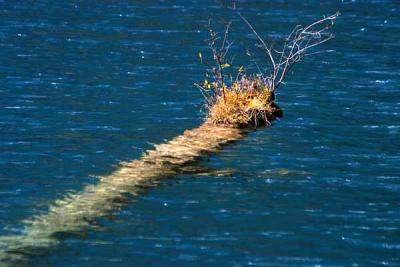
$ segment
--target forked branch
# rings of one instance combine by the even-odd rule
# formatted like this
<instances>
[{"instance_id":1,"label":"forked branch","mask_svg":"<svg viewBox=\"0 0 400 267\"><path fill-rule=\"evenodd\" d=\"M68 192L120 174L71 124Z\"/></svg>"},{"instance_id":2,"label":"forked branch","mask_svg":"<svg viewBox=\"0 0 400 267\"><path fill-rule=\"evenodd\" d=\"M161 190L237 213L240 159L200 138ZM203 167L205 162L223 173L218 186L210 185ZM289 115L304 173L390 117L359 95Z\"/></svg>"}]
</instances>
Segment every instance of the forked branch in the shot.
<instances>
[{"instance_id":1,"label":"forked branch","mask_svg":"<svg viewBox=\"0 0 400 267\"><path fill-rule=\"evenodd\" d=\"M246 24L257 38L265 52L266 52L267 58L272 66L269 74L267 73L264 75L269 77L267 82L271 91L275 91L284 81L287 75L294 65L300 61L306 56L315 53L306 53L311 49L333 38L334 37L330 30L334 24L335 19L339 16L338 12L334 14L316 21L307 26L297 25L287 37L281 48L277 50L267 44L245 17L238 13L240 17Z\"/></svg>"},{"instance_id":2,"label":"forked branch","mask_svg":"<svg viewBox=\"0 0 400 267\"><path fill-rule=\"evenodd\" d=\"M232 67L232 60L227 60L227 55L232 43L228 40L231 23L227 23L223 33L216 33L209 22L208 29L210 36L208 44L212 54L211 64L199 54L200 61L208 67L203 85L196 84L206 99L208 112L207 119L211 124L239 127L255 127L268 125L277 118L282 117L283 112L275 102L275 92L284 82L294 65L299 62L305 57L323 51L313 51L314 48L333 38L331 29L339 13L318 20L306 26L297 25L284 40L279 48L266 42L245 17L238 13L238 15L251 30L258 40L257 46L262 49L269 66L267 69L260 68L255 58L252 62L258 68L258 73L248 73L243 65L238 68ZM253 57L247 50L246 54Z\"/></svg>"}]
</instances>

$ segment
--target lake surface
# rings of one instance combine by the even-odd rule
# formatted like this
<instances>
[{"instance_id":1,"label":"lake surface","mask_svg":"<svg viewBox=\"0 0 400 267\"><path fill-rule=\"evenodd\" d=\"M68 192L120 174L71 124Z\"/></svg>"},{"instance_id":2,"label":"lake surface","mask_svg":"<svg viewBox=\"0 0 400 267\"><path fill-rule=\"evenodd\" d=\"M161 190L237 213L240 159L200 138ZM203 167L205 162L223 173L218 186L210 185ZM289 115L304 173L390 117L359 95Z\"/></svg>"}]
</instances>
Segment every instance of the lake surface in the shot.
<instances>
[{"instance_id":1,"label":"lake surface","mask_svg":"<svg viewBox=\"0 0 400 267\"><path fill-rule=\"evenodd\" d=\"M263 37L278 42L298 23L306 23L339 10L342 14L334 28L337 37L320 48L336 51L309 57L298 65L285 86L279 89L277 99L286 116L268 128L252 132L243 140L226 146L220 153L204 159L197 164L206 172L174 176L137 196L130 196L122 207L106 218L101 218L92 229L81 234L65 233L59 237L61 244L49 250L27 255L22 264L29 266L192 266L368 266L377 265L400 266L400 89L400 6L398 1L240 1L239 8ZM238 66L250 61L238 51L238 47L256 49L251 44L255 40L246 27L231 11L222 8L214 1L91 1L70 3L66 1L0 1L0 236L17 235L25 228L24 220L47 213L49 204L71 192L80 192L86 185L98 183L98 176L113 173L120 161L137 159L155 144L162 143L202 123L205 114L201 112L203 98L192 84L203 79L204 68L198 63L197 52L207 53L205 24L210 16L218 20L233 20L232 35Z\"/></svg>"}]
</instances>

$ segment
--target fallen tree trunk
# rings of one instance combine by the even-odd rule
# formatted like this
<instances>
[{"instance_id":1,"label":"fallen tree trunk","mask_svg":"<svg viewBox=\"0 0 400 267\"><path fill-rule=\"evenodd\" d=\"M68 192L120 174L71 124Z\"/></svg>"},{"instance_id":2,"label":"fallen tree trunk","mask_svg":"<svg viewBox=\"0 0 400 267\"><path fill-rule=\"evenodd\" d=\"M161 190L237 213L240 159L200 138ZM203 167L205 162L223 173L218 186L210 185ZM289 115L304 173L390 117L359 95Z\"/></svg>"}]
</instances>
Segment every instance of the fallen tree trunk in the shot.
<instances>
[{"instance_id":1,"label":"fallen tree trunk","mask_svg":"<svg viewBox=\"0 0 400 267\"><path fill-rule=\"evenodd\" d=\"M200 158L219 151L223 144L242 139L247 131L235 128L221 127L206 123L198 128L186 131L181 135L164 144L156 145L154 149L149 151L140 159L128 162L123 162L119 168L110 175L101 177L98 185L90 185L77 194L69 195L62 199L56 200L47 213L33 218L26 223L26 227L22 235L5 237L0 238L0 261L7 262L13 262L23 259L24 255L43 253L46 249L56 246L60 241L60 235L66 234L83 233L100 218L108 215L121 207L121 202L130 194L137 195L145 187L160 180L183 172Z\"/></svg>"},{"instance_id":2,"label":"fallen tree trunk","mask_svg":"<svg viewBox=\"0 0 400 267\"><path fill-rule=\"evenodd\" d=\"M37 216L28 221L23 234L16 236L0 237L0 261L12 262L23 258L23 254L30 254L38 250L44 250L59 244L61 233L81 233L95 223L97 219L107 215L120 207L127 194L139 194L142 188L162 179L184 172L186 167L204 155L217 152L223 144L238 140L244 137L246 130L240 128L267 126L275 119L282 117L282 111L275 102L275 91L281 85L292 68L296 64L304 57L311 54L309 50L333 38L330 30L339 13L320 19L306 26L297 25L287 37L281 49L276 49L266 43L247 20L239 12L238 14L257 37L272 66L267 73L261 71L257 74L246 74L241 66L238 70L237 79L229 84L225 80L232 77L225 74L224 69L229 68L232 62L228 62L225 57L231 44L227 40L230 24L226 28L221 46L217 49L218 34L211 29L210 47L216 64L212 66L199 54L200 61L207 65L209 74L215 79L211 83L206 79L202 85L195 84L205 96L209 113L207 117L207 122L198 128L187 131L183 134L164 144L158 145L152 150L148 151L141 159L123 163L115 172L107 176L101 177L98 184L88 186L80 193L67 196L63 199L58 200L50 207L47 214Z\"/></svg>"}]
</instances>

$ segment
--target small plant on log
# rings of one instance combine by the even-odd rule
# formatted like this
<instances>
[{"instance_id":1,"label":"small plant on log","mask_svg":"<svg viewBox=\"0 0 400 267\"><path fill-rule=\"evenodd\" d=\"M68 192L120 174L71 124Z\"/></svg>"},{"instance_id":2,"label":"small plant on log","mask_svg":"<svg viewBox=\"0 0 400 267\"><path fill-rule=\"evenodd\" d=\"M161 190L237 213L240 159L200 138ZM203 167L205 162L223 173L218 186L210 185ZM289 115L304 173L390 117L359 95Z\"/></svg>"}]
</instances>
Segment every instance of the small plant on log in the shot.
<instances>
[{"instance_id":1,"label":"small plant on log","mask_svg":"<svg viewBox=\"0 0 400 267\"><path fill-rule=\"evenodd\" d=\"M238 13L241 18L258 40L257 47L260 48L269 66L266 70L261 70L256 62L258 73L248 73L243 66L236 68L232 66L233 59L228 56L232 43L229 39L229 35L231 28L231 22L227 23L222 34L214 31L210 20L208 26L209 38L208 43L212 56L212 64L204 59L202 53L198 54L201 63L206 66L206 72L204 82L196 85L204 95L208 112L207 119L208 123L233 127L253 127L270 125L271 121L282 116L282 111L275 102L275 92L285 81L292 68L306 56L322 52L312 52L313 48L333 38L331 29L339 13L325 17L306 26L298 25L290 32L279 47L268 44L245 17Z\"/></svg>"}]
</instances>

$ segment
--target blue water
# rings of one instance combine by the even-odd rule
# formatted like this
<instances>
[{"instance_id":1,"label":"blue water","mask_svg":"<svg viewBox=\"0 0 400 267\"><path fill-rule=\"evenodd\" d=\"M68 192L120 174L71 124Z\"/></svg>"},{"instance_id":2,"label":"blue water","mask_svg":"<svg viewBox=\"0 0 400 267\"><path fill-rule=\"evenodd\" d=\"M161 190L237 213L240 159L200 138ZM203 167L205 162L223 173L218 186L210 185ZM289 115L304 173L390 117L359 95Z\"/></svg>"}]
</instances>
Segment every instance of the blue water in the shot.
<instances>
[{"instance_id":1,"label":"blue water","mask_svg":"<svg viewBox=\"0 0 400 267\"><path fill-rule=\"evenodd\" d=\"M335 52L316 55L299 64L285 86L279 89L277 99L286 116L269 128L250 133L246 139L225 147L223 151L199 162L199 166L213 172L176 176L137 196L129 198L122 209L99 221L97 226L82 234L60 237L63 243L49 251L28 256L23 263L29 266L243 266L347 266L400 265L400 99L399 88L400 6L398 1L240 1L239 8L264 37L278 41L298 23L307 22L339 10L342 14L335 25L336 38L321 47ZM19 234L24 227L24 220L47 212L49 205L69 192L79 192L85 185L97 183L97 176L112 173L119 161L137 159L155 143L161 143L203 123L202 96L192 85L201 80L204 69L198 62L197 53L207 54L205 25L209 17L234 21L233 34L237 46L247 47L255 40L237 17L214 1L178 1L33 1L0 1L0 223L1 235ZM247 59L237 51L239 64Z\"/></svg>"}]
</instances>

